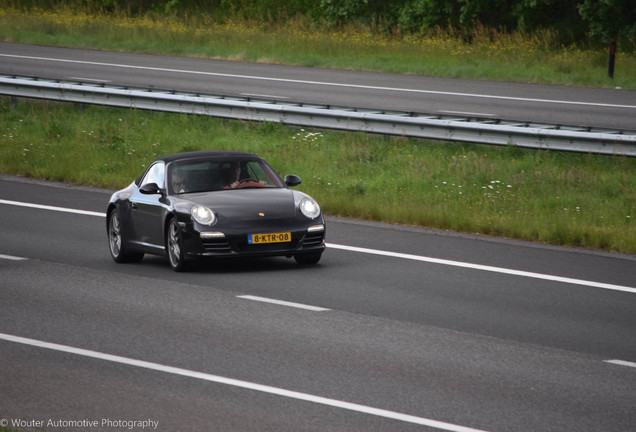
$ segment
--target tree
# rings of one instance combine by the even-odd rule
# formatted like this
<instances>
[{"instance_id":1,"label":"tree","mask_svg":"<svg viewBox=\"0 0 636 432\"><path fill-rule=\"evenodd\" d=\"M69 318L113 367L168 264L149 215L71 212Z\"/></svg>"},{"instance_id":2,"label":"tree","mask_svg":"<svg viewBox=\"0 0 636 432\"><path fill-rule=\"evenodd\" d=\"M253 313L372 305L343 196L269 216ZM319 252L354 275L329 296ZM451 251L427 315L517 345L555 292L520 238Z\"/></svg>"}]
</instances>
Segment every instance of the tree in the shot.
<instances>
[{"instance_id":1,"label":"tree","mask_svg":"<svg viewBox=\"0 0 636 432\"><path fill-rule=\"evenodd\" d=\"M584 0L578 7L581 17L589 23L589 36L592 38L598 38L604 43L608 43L623 38L632 42L636 42L636 3L632 0Z\"/></svg>"},{"instance_id":2,"label":"tree","mask_svg":"<svg viewBox=\"0 0 636 432\"><path fill-rule=\"evenodd\" d=\"M411 0L405 2L396 14L397 18L397 23L404 32L415 32L438 26L444 27L449 26L457 26L459 23L460 4L455 0Z\"/></svg>"}]
</instances>

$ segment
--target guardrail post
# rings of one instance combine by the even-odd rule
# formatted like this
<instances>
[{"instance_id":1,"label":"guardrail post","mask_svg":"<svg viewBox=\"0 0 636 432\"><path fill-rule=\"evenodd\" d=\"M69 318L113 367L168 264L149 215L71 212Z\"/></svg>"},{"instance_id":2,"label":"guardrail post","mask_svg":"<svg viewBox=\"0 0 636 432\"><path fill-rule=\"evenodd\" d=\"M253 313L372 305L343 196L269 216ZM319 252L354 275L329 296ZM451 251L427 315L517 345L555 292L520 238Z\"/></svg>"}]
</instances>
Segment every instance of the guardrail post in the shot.
<instances>
[{"instance_id":1,"label":"guardrail post","mask_svg":"<svg viewBox=\"0 0 636 432\"><path fill-rule=\"evenodd\" d=\"M609 78L613 79L614 75L615 56L616 52L616 42L612 41L610 44L609 55L608 74Z\"/></svg>"}]
</instances>

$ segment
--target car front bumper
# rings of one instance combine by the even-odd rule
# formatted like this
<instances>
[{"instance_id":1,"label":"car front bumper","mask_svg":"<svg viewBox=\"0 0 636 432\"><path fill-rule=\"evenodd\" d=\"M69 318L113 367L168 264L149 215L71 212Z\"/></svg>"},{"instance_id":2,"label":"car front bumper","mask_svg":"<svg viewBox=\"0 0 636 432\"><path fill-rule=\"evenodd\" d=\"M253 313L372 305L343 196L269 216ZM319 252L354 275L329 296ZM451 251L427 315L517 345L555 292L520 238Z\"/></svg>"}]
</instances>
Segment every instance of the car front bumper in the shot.
<instances>
[{"instance_id":1,"label":"car front bumper","mask_svg":"<svg viewBox=\"0 0 636 432\"><path fill-rule=\"evenodd\" d=\"M325 248L325 237L326 231L324 221L317 220L315 224L308 226L265 230L257 228L248 232L244 231L240 232L210 228L200 230L194 225L186 226L182 225L184 248L186 256L192 258L217 257L266 256L292 256L307 253L321 253ZM274 232L282 232L282 231L291 233L291 241L276 243L252 244L248 243L248 236L255 233Z\"/></svg>"}]
</instances>

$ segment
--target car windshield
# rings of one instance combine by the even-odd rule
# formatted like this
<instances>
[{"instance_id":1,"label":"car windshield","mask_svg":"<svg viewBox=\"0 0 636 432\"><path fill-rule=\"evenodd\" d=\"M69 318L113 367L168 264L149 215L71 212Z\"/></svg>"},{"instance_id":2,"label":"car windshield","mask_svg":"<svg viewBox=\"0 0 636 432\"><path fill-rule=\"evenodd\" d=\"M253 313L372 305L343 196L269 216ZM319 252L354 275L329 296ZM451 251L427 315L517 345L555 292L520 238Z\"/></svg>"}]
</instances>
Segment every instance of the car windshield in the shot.
<instances>
[{"instance_id":1,"label":"car windshield","mask_svg":"<svg viewBox=\"0 0 636 432\"><path fill-rule=\"evenodd\" d=\"M176 194L235 189L258 188L279 188L284 187L284 183L275 171L263 159L234 159L212 160L193 159L189 160L175 161L169 165L168 176L168 185L170 194Z\"/></svg>"}]
</instances>

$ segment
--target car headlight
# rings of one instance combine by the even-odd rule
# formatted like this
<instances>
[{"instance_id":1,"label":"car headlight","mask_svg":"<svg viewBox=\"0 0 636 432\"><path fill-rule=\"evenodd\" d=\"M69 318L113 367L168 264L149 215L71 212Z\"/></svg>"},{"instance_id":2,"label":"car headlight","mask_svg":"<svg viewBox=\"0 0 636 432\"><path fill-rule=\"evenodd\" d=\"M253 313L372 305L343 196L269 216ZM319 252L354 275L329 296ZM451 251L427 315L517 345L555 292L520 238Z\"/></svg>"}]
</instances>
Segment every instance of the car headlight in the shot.
<instances>
[{"instance_id":1,"label":"car headlight","mask_svg":"<svg viewBox=\"0 0 636 432\"><path fill-rule=\"evenodd\" d=\"M318 204L314 200L310 198L303 198L300 202L299 207L303 215L310 219L316 219L320 214L320 208Z\"/></svg>"},{"instance_id":2,"label":"car headlight","mask_svg":"<svg viewBox=\"0 0 636 432\"><path fill-rule=\"evenodd\" d=\"M216 217L213 211L208 208L204 206L193 206L191 210L191 215L194 220L200 224L205 225L212 225L216 221Z\"/></svg>"}]
</instances>

